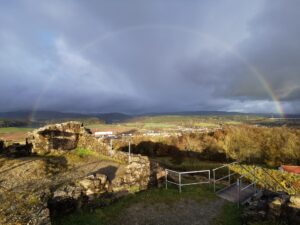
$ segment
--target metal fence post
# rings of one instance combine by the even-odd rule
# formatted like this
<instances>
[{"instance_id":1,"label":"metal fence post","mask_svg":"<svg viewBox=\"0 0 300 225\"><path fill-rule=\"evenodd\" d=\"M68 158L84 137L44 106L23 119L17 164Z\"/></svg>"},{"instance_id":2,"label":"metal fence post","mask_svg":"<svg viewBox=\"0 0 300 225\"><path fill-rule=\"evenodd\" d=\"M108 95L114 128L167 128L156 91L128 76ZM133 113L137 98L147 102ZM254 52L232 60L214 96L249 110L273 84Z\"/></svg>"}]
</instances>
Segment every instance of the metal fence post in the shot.
<instances>
[{"instance_id":1,"label":"metal fence post","mask_svg":"<svg viewBox=\"0 0 300 225\"><path fill-rule=\"evenodd\" d=\"M231 175L229 165L228 167L228 178L229 186L231 183Z\"/></svg>"},{"instance_id":2,"label":"metal fence post","mask_svg":"<svg viewBox=\"0 0 300 225\"><path fill-rule=\"evenodd\" d=\"M214 193L216 190L215 184L216 186L216 182L215 178L216 180L215 174L215 170L213 170L213 174L214 188Z\"/></svg>"},{"instance_id":3,"label":"metal fence post","mask_svg":"<svg viewBox=\"0 0 300 225\"><path fill-rule=\"evenodd\" d=\"M208 171L209 179L208 177L209 181L209 189L211 189L211 171L210 170Z\"/></svg>"},{"instance_id":4,"label":"metal fence post","mask_svg":"<svg viewBox=\"0 0 300 225\"><path fill-rule=\"evenodd\" d=\"M179 191L181 194L181 173L179 173Z\"/></svg>"},{"instance_id":5,"label":"metal fence post","mask_svg":"<svg viewBox=\"0 0 300 225\"><path fill-rule=\"evenodd\" d=\"M167 188L168 179L167 181L168 172L169 171L165 170L165 185L167 190L168 186Z\"/></svg>"},{"instance_id":6,"label":"metal fence post","mask_svg":"<svg viewBox=\"0 0 300 225\"><path fill-rule=\"evenodd\" d=\"M240 182L241 184L240 179L237 179L237 190L238 188L237 193L238 205L238 209L240 205Z\"/></svg>"}]
</instances>

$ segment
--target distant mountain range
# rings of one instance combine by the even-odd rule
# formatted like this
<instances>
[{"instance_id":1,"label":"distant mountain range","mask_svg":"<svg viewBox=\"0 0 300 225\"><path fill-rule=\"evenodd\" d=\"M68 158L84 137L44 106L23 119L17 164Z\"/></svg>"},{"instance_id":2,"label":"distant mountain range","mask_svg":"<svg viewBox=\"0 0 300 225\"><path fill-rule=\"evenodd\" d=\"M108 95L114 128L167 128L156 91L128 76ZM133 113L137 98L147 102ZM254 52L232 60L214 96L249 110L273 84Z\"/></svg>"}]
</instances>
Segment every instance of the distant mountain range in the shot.
<instances>
[{"instance_id":1,"label":"distant mountain range","mask_svg":"<svg viewBox=\"0 0 300 225\"><path fill-rule=\"evenodd\" d=\"M280 115L272 114L266 114L244 113L235 112L215 111L192 111L176 112L154 113L149 113L132 115L121 113L92 113L88 114L78 113L69 113L53 111L38 111L34 112L28 111L15 111L11 112L0 112L0 119L13 120L18 120L32 122L40 122L56 120L79 119L89 119L93 118L105 121L107 123L121 122L135 117L148 116L178 115L185 115L189 116L193 115L206 116L225 116L244 115L255 116L276 117L280 117ZM287 115L286 118L300 118L300 115Z\"/></svg>"},{"instance_id":2,"label":"distant mountain range","mask_svg":"<svg viewBox=\"0 0 300 225\"><path fill-rule=\"evenodd\" d=\"M157 113L153 113L143 114L140 116L145 116L166 115L180 115L185 116L183 115L189 116L187 115L194 116L236 116L248 116L246 115L253 116L272 117L276 118L280 118L281 116L280 114L268 113L247 113L237 112L217 111L183 111L181 112L171 112ZM289 115L285 115L285 118L300 118L300 114L287 114Z\"/></svg>"},{"instance_id":3,"label":"distant mountain range","mask_svg":"<svg viewBox=\"0 0 300 225\"><path fill-rule=\"evenodd\" d=\"M86 119L97 118L97 119L105 121L106 123L110 123L122 121L132 118L132 116L126 114L120 113L94 113L90 114L74 113L68 113L53 111L37 111L33 113L34 112L28 111L14 111L12 112L0 112L0 119L14 120L18 120L34 122L39 122L53 120L79 119Z\"/></svg>"}]
</instances>

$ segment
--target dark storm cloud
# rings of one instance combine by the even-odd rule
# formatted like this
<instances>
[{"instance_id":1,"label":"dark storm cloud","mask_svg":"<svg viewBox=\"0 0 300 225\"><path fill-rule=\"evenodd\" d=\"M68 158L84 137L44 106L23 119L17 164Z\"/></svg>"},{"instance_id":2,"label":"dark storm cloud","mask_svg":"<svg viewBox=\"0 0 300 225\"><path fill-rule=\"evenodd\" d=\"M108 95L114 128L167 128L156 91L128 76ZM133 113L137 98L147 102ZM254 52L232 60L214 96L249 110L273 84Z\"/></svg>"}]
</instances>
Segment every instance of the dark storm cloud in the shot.
<instances>
[{"instance_id":1,"label":"dark storm cloud","mask_svg":"<svg viewBox=\"0 0 300 225\"><path fill-rule=\"evenodd\" d=\"M298 1L256 1L246 2L229 0L220 2L209 1L59 1L10 1L0 6L0 72L1 76L0 89L0 111L35 108L66 111L97 112L109 111L138 112L198 110L230 110L260 112L276 112L275 105L270 95L253 72L253 67L261 74L273 89L274 94L282 100L282 104L287 112L300 112L299 102L300 98L300 54L298 40L300 40L300 24L297 12L300 6Z\"/></svg>"}]
</instances>

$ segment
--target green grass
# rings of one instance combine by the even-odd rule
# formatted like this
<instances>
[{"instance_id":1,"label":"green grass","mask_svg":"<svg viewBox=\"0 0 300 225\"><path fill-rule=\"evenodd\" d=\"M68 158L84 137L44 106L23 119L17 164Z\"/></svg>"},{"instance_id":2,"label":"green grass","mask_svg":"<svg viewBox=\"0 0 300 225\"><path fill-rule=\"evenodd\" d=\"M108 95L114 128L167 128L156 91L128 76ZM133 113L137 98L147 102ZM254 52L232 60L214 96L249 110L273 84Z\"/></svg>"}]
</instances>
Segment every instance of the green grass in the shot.
<instances>
[{"instance_id":1,"label":"green grass","mask_svg":"<svg viewBox=\"0 0 300 225\"><path fill-rule=\"evenodd\" d=\"M192 199L198 201L208 200L212 200L217 199L215 195L208 186L203 185L201 186L194 186L184 187L181 194L178 193L178 189L174 188L170 188L167 190L163 188L158 188L152 189L134 194L131 194L108 206L101 208L97 209L93 212L88 212L84 211L80 212L76 212L62 218L53 218L53 225L101 225L110 224L114 222L116 218L122 211L130 206L130 205L141 202L150 204L159 203L164 203L168 204L185 199Z\"/></svg>"},{"instance_id":2,"label":"green grass","mask_svg":"<svg viewBox=\"0 0 300 225\"><path fill-rule=\"evenodd\" d=\"M0 133L10 133L25 132L29 132L33 130L33 128L16 127L6 127L4 128L0 128Z\"/></svg>"},{"instance_id":3,"label":"green grass","mask_svg":"<svg viewBox=\"0 0 300 225\"><path fill-rule=\"evenodd\" d=\"M197 122L193 123L193 126L197 127L201 127L214 128L218 127L220 126L216 123L210 122L211 123L207 122Z\"/></svg>"},{"instance_id":4,"label":"green grass","mask_svg":"<svg viewBox=\"0 0 300 225\"><path fill-rule=\"evenodd\" d=\"M94 151L87 149L82 148L78 148L75 150L75 154L76 154L81 157L84 158L82 157L97 156L97 153Z\"/></svg>"},{"instance_id":5,"label":"green grass","mask_svg":"<svg viewBox=\"0 0 300 225\"><path fill-rule=\"evenodd\" d=\"M143 127L144 129L159 128L176 128L176 125L175 124L159 123L145 123Z\"/></svg>"},{"instance_id":6,"label":"green grass","mask_svg":"<svg viewBox=\"0 0 300 225\"><path fill-rule=\"evenodd\" d=\"M226 202L224 206L223 207L222 211L216 219L214 220L213 225L241 225L241 216L240 218L241 213L241 209L237 208L237 205L233 203Z\"/></svg>"},{"instance_id":7,"label":"green grass","mask_svg":"<svg viewBox=\"0 0 300 225\"><path fill-rule=\"evenodd\" d=\"M240 125L243 123L239 121L225 121L225 124L230 125Z\"/></svg>"},{"instance_id":8,"label":"green grass","mask_svg":"<svg viewBox=\"0 0 300 225\"><path fill-rule=\"evenodd\" d=\"M73 151L71 151L67 154L65 156L71 162L75 163L82 160L88 160L91 158L92 158L105 161L109 161L114 162L119 164L123 164L125 163L121 161L110 157L102 154L98 152L89 149L81 148L77 148Z\"/></svg>"}]
</instances>

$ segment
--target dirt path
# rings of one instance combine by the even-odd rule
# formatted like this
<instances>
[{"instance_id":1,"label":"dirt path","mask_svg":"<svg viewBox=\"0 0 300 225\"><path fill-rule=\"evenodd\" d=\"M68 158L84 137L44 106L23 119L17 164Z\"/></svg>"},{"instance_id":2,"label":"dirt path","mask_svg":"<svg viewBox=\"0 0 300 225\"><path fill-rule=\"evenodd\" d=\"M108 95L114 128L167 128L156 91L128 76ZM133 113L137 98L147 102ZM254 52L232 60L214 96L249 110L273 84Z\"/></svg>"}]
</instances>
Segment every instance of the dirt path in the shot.
<instances>
[{"instance_id":1,"label":"dirt path","mask_svg":"<svg viewBox=\"0 0 300 225\"><path fill-rule=\"evenodd\" d=\"M201 202L190 199L184 199L186 200L181 200L174 203L166 204L168 203L156 203L151 205L143 203L137 203L132 205L122 212L122 213L116 221L115 225L119 224L128 225L207 225L211 224L212 220L219 214L224 203L224 201L220 199L214 200L205 201Z\"/></svg>"}]
</instances>

